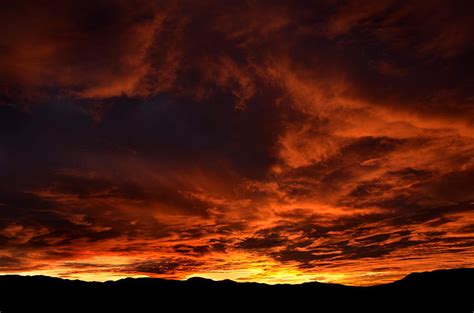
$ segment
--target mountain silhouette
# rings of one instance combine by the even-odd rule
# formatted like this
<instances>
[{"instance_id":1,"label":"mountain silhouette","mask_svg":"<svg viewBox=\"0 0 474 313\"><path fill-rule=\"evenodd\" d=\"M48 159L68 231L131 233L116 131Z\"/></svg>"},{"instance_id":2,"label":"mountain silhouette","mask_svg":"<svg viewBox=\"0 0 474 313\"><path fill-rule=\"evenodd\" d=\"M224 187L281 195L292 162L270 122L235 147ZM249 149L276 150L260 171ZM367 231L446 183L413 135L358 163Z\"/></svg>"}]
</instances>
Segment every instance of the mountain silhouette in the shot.
<instances>
[{"instance_id":1,"label":"mountain silhouette","mask_svg":"<svg viewBox=\"0 0 474 313\"><path fill-rule=\"evenodd\" d=\"M294 285L283 284L271 285L256 283L240 283L229 280L217 281L201 278L191 278L185 281L169 280L150 278L127 278L116 281L98 282L86 282L78 280L68 280L44 276L24 276L12 275L0 276L0 313L19 312L150 312L191 311L196 312L259 311L266 312L282 310L292 312L474 312L474 269L467 268L418 273L413 273L396 282L368 287L357 287L313 282Z\"/></svg>"}]
</instances>

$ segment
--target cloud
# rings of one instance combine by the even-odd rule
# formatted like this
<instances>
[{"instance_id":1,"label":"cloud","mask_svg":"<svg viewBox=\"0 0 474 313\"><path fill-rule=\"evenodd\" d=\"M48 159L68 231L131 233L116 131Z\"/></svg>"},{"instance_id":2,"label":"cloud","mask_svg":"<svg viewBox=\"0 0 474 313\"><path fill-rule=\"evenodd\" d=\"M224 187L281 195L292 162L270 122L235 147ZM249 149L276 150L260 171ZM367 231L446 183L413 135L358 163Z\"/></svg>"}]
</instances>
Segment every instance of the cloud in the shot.
<instances>
[{"instance_id":1,"label":"cloud","mask_svg":"<svg viewBox=\"0 0 474 313\"><path fill-rule=\"evenodd\" d=\"M322 1L306 5L285 1L249 1L237 4L212 1L170 3L166 1L100 1L92 5L79 2L16 2L1 9L0 18L5 24L0 37L0 157L0 265L2 272L29 272L74 278L99 279L144 275L180 279L199 274L245 281L307 281L312 279L353 284L370 284L394 280L407 272L468 265L473 258L472 233L474 146L471 41L473 27L466 1L441 2L359 1Z\"/></svg>"},{"instance_id":2,"label":"cloud","mask_svg":"<svg viewBox=\"0 0 474 313\"><path fill-rule=\"evenodd\" d=\"M9 5L2 13L2 18L8 27L3 30L1 46L3 56L0 66L5 74L3 82L8 88L48 88L60 93L88 98L104 98L123 94L134 95L140 82L149 70L149 64L147 60L148 50L163 21L165 14L157 5L141 1L132 6L125 1L110 1L104 0L97 3L93 6L79 2L64 3L56 1L45 3L33 3L22 1Z\"/></svg>"},{"instance_id":3,"label":"cloud","mask_svg":"<svg viewBox=\"0 0 474 313\"><path fill-rule=\"evenodd\" d=\"M183 258L177 258L171 259L150 260L133 264L132 264L130 269L136 272L142 273L165 274L172 274L178 271L185 269L197 267L202 264L202 262L190 260L187 260Z\"/></svg>"}]
</instances>

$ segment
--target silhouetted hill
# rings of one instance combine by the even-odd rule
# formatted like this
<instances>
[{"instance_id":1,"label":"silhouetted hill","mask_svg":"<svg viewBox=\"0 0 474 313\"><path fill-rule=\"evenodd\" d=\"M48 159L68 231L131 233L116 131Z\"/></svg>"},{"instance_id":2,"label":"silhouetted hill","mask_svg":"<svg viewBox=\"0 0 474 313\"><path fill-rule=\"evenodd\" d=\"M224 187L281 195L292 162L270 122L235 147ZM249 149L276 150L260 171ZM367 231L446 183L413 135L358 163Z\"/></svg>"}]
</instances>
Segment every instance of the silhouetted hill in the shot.
<instances>
[{"instance_id":1,"label":"silhouetted hill","mask_svg":"<svg viewBox=\"0 0 474 313\"><path fill-rule=\"evenodd\" d=\"M178 281L148 278L126 279L101 283L62 279L43 276L0 276L0 309L1 313L18 312L162 312L191 310L201 312L253 311L258 310L265 312L284 309L289 312L434 312L474 312L474 269L455 269L411 274L400 280L393 283L369 287L354 287L314 282L295 285L270 285L255 283L238 283L230 280L216 281L200 278L192 278L185 281Z\"/></svg>"}]
</instances>

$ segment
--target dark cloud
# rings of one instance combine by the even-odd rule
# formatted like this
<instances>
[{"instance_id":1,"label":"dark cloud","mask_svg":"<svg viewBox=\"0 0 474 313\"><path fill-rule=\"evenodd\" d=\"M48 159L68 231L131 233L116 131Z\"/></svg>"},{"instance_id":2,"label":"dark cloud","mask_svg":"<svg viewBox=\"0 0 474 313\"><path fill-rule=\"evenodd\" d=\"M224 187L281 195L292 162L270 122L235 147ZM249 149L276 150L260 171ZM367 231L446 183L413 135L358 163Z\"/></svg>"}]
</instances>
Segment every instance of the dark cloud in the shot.
<instances>
[{"instance_id":1,"label":"dark cloud","mask_svg":"<svg viewBox=\"0 0 474 313\"><path fill-rule=\"evenodd\" d=\"M277 233L263 234L261 232L256 234L257 236L245 239L241 241L238 245L239 248L252 250L269 249L275 247L282 246L286 241L281 235Z\"/></svg>"},{"instance_id":2,"label":"dark cloud","mask_svg":"<svg viewBox=\"0 0 474 313\"><path fill-rule=\"evenodd\" d=\"M11 268L14 269L22 266L23 264L23 263L20 259L12 257L6 256L1 256L0 259L0 268L4 269L8 269L7 270Z\"/></svg>"},{"instance_id":3,"label":"dark cloud","mask_svg":"<svg viewBox=\"0 0 474 313\"><path fill-rule=\"evenodd\" d=\"M168 259L150 260L133 264L126 270L140 273L155 274L172 274L178 272L179 270L192 269L196 268L203 264L203 262L197 261L191 259L177 258L172 259Z\"/></svg>"}]
</instances>

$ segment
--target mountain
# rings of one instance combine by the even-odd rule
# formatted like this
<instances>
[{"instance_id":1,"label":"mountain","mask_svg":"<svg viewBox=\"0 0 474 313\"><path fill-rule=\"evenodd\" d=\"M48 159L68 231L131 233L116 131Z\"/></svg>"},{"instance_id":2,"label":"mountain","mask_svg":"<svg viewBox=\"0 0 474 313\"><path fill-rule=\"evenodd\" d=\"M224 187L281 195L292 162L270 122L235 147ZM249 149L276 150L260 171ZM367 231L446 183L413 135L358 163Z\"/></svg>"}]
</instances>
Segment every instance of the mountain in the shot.
<instances>
[{"instance_id":1,"label":"mountain","mask_svg":"<svg viewBox=\"0 0 474 313\"><path fill-rule=\"evenodd\" d=\"M355 287L314 282L295 285L269 285L257 283L238 283L230 280L216 281L200 278L193 278L183 281L148 278L129 278L116 281L100 282L87 282L76 280L68 280L43 276L20 276L14 275L0 276L0 313L19 312L148 312L193 311L197 312L258 311L267 312L277 310L284 310L290 312L413 312L474 312L474 269L455 269L411 274L400 280L389 284L367 287Z\"/></svg>"}]
</instances>

